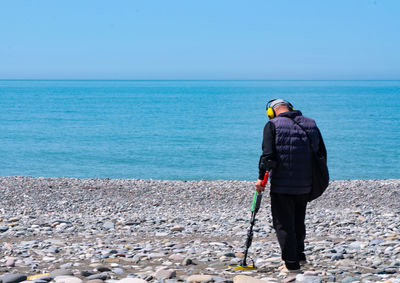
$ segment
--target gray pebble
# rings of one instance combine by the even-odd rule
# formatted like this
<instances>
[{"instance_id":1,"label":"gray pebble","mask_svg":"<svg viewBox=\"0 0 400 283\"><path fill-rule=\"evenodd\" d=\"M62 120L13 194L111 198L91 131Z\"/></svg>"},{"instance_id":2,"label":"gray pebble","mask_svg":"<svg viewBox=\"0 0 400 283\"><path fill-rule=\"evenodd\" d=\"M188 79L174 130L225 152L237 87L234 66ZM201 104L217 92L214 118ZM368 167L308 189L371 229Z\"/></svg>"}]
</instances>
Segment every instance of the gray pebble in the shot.
<instances>
[{"instance_id":1,"label":"gray pebble","mask_svg":"<svg viewBox=\"0 0 400 283\"><path fill-rule=\"evenodd\" d=\"M108 277L108 273L104 272L102 272L102 273L90 275L91 276L86 277L87 280L96 280L94 279L106 280Z\"/></svg>"},{"instance_id":2,"label":"gray pebble","mask_svg":"<svg viewBox=\"0 0 400 283\"><path fill-rule=\"evenodd\" d=\"M27 280L27 276L22 274L13 274L9 273L1 276L0 279L1 279L3 283L18 283Z\"/></svg>"}]
</instances>

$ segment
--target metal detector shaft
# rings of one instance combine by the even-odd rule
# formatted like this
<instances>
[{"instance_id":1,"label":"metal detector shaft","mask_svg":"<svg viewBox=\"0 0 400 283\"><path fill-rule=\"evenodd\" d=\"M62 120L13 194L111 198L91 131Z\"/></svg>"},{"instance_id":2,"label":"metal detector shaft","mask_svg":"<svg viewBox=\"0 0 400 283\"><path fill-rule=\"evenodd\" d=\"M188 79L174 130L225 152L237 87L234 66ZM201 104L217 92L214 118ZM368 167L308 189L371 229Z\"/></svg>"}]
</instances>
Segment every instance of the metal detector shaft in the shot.
<instances>
[{"instance_id":1,"label":"metal detector shaft","mask_svg":"<svg viewBox=\"0 0 400 283\"><path fill-rule=\"evenodd\" d=\"M250 227L247 234L246 247L244 254L244 257L242 262L242 266L246 266L247 264L247 256L250 245L251 247L253 236L253 227L255 223L256 218L255 218L258 211L259 210L262 198L262 193L257 193L259 192L255 191L251 210L252 214L251 215ZM268 180L269 174L269 172L267 171L261 184L264 188Z\"/></svg>"}]
</instances>

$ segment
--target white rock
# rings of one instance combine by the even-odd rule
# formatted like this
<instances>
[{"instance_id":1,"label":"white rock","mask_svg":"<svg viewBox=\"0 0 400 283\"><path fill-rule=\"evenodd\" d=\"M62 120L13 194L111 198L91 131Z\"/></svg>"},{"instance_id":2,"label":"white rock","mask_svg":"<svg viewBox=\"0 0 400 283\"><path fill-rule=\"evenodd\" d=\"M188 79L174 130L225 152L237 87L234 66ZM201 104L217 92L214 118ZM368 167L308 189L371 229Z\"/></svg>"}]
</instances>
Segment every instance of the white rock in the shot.
<instances>
[{"instance_id":1,"label":"white rock","mask_svg":"<svg viewBox=\"0 0 400 283\"><path fill-rule=\"evenodd\" d=\"M266 281L265 281L245 275L238 275L234 277L233 280L234 283L266 283Z\"/></svg>"},{"instance_id":2,"label":"white rock","mask_svg":"<svg viewBox=\"0 0 400 283\"><path fill-rule=\"evenodd\" d=\"M188 282L194 282L192 283L199 282L211 282L213 281L213 277L210 275L191 275L185 280ZM263 283L265 283L264 281Z\"/></svg>"},{"instance_id":3,"label":"white rock","mask_svg":"<svg viewBox=\"0 0 400 283\"><path fill-rule=\"evenodd\" d=\"M116 281L118 283L147 283L147 281L142 279L136 278L126 278Z\"/></svg>"},{"instance_id":4,"label":"white rock","mask_svg":"<svg viewBox=\"0 0 400 283\"><path fill-rule=\"evenodd\" d=\"M80 278L72 276L58 276L54 279L56 283L83 283L83 279L82 281Z\"/></svg>"}]
</instances>

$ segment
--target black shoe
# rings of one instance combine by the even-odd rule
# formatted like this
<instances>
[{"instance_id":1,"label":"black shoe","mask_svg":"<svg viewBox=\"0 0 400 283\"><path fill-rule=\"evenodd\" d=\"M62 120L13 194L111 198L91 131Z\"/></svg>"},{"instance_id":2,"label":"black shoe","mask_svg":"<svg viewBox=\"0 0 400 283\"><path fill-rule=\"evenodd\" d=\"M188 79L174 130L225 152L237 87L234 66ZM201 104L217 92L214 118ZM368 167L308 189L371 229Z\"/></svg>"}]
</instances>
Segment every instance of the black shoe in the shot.
<instances>
[{"instance_id":1,"label":"black shoe","mask_svg":"<svg viewBox=\"0 0 400 283\"><path fill-rule=\"evenodd\" d=\"M299 264L302 265L306 264L307 263L305 254L303 253L302 253L298 255Z\"/></svg>"},{"instance_id":2,"label":"black shoe","mask_svg":"<svg viewBox=\"0 0 400 283\"><path fill-rule=\"evenodd\" d=\"M285 261L285 265L288 270L291 271L295 271L300 269L300 265L299 262L291 262Z\"/></svg>"}]
</instances>

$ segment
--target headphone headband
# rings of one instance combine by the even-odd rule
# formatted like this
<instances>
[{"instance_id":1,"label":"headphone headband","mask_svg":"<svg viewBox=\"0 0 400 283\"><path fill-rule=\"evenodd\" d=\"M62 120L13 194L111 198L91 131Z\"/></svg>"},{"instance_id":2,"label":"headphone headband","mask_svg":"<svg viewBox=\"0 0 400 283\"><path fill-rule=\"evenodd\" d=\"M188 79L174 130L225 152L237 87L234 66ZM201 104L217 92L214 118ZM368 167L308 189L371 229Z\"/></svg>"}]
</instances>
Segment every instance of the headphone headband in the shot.
<instances>
[{"instance_id":1,"label":"headphone headband","mask_svg":"<svg viewBox=\"0 0 400 283\"><path fill-rule=\"evenodd\" d=\"M268 100L266 107L266 109L271 108L273 109L274 108L279 105L285 105L289 107L289 109L290 109L294 108L291 103L283 99L273 99L269 101Z\"/></svg>"}]
</instances>

